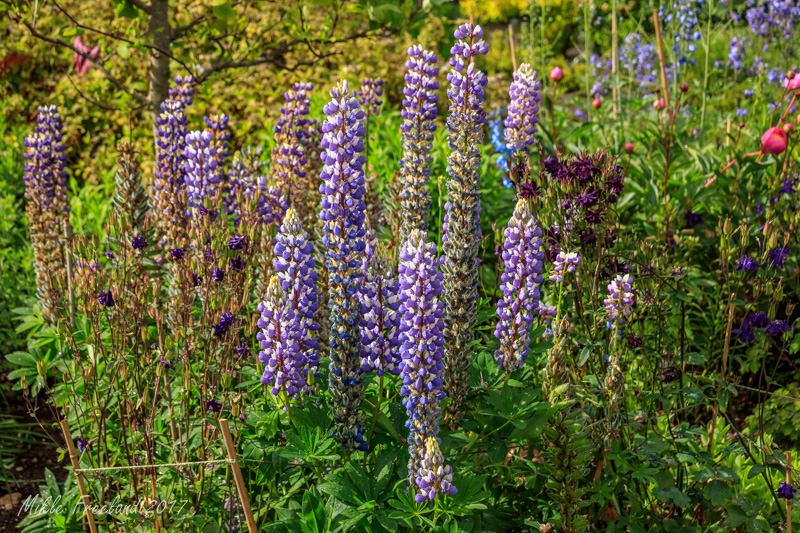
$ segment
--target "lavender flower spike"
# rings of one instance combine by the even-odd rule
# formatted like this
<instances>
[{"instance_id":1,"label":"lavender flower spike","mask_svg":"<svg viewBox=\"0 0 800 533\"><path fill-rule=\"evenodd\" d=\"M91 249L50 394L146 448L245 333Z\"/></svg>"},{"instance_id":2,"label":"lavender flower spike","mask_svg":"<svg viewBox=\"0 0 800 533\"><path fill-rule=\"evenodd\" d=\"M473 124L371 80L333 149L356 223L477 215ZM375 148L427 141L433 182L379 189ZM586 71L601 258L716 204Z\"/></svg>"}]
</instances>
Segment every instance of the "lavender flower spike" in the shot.
<instances>
[{"instance_id":1,"label":"lavender flower spike","mask_svg":"<svg viewBox=\"0 0 800 533\"><path fill-rule=\"evenodd\" d=\"M317 275L315 261L312 256L313 249L308 232L304 230L297 211L292 208L287 211L282 224L275 238L275 257L273 264L282 287L286 291L289 305L296 316L300 332L300 347L303 357L302 377L308 382L309 374L316 377L319 358L319 343L315 335L320 326L314 318L318 309L316 286Z\"/></svg>"},{"instance_id":2,"label":"lavender flower spike","mask_svg":"<svg viewBox=\"0 0 800 533\"><path fill-rule=\"evenodd\" d=\"M262 348L258 356L260 362L266 366L261 381L266 385L271 385L271 393L276 396L283 390L291 397L296 397L306 384L301 374L304 358L300 348L301 334L298 319L277 276L273 276L270 280L263 302L257 306L261 315L257 326L262 330L256 335Z\"/></svg>"},{"instance_id":3,"label":"lavender flower spike","mask_svg":"<svg viewBox=\"0 0 800 533\"><path fill-rule=\"evenodd\" d=\"M458 424L468 388L470 359L467 347L473 339L472 327L477 315L477 296L478 277L477 258L482 235L480 228L480 149L486 117L483 107L484 91L487 79L475 66L474 59L477 55L487 53L488 47L482 39L481 27L465 23L455 31L457 41L451 50L448 97L450 101L450 111L447 121L449 154L447 168L450 178L447 183L448 195L443 231L444 283L446 293L445 324L445 365L444 388L451 400L448 406L448 418L453 427Z\"/></svg>"},{"instance_id":4,"label":"lavender flower spike","mask_svg":"<svg viewBox=\"0 0 800 533\"><path fill-rule=\"evenodd\" d=\"M439 432L439 424L442 414L440 402L445 396L442 390L444 327L443 320L444 304L441 298L443 274L437 270L442 260L436 258L436 246L427 240L427 231L413 230L400 252L399 279L399 293L401 322L399 335L401 360L400 367L402 382L401 393L408 417L406 424L410 431L408 440L410 459L408 468L410 477L415 480L426 456L426 445L429 439L436 439Z\"/></svg>"},{"instance_id":5,"label":"lavender flower spike","mask_svg":"<svg viewBox=\"0 0 800 533\"><path fill-rule=\"evenodd\" d=\"M504 134L506 146L514 156L517 166L523 163L526 155L535 142L534 136L538 119L539 104L540 98L539 89L541 84L537 79L537 74L529 64L522 64L513 75L513 80L509 89L510 103L508 110L508 116L505 121L506 128Z\"/></svg>"},{"instance_id":6,"label":"lavender flower spike","mask_svg":"<svg viewBox=\"0 0 800 533\"><path fill-rule=\"evenodd\" d=\"M399 177L401 185L400 194L402 211L401 242L405 241L409 233L415 229L427 229L429 212L431 204L431 194L429 186L432 160L431 153L438 111L437 107L439 83L435 80L440 68L436 67L437 57L435 53L425 50L419 44L408 48L409 58L406 62L407 71L405 75L406 85L403 92L401 136L403 149L403 157L399 162L401 168Z\"/></svg>"},{"instance_id":7,"label":"lavender flower spike","mask_svg":"<svg viewBox=\"0 0 800 533\"><path fill-rule=\"evenodd\" d=\"M61 241L65 224L69 215L69 201L66 187L67 183L61 118L55 105L38 108L36 132L24 139L26 149L24 173L25 193L33 252L36 284L36 295L44 320L52 324L57 320L56 312L62 301L66 278L66 268L61 249Z\"/></svg>"},{"instance_id":8,"label":"lavender flower spike","mask_svg":"<svg viewBox=\"0 0 800 533\"><path fill-rule=\"evenodd\" d=\"M541 232L530 210L529 203L523 200L518 203L505 231L505 241L502 256L504 263L504 271L501 277L501 289L504 295L498 302L497 307L498 323L494 332L501 344L494 355L500 369L510 372L523 367L529 352L530 340L529 332L534 323L535 312L539 304L540 292L539 285L544 281L541 274L543 257Z\"/></svg>"},{"instance_id":9,"label":"lavender flower spike","mask_svg":"<svg viewBox=\"0 0 800 533\"><path fill-rule=\"evenodd\" d=\"M362 366L365 372L375 371L379 377L386 372L393 375L399 374L399 339L397 330L400 322L398 292L399 285L393 274L393 269L389 263L385 248L379 244L368 266L361 292L361 316L360 327L363 349Z\"/></svg>"},{"instance_id":10,"label":"lavender flower spike","mask_svg":"<svg viewBox=\"0 0 800 533\"><path fill-rule=\"evenodd\" d=\"M322 198L323 243L326 248L325 261L329 276L329 313L331 321L329 391L335 426L334 436L346 452L355 449L365 451L369 448L364 439L363 414L359 411L364 399L363 370L361 366L361 347L358 325L359 318L357 294L361 276L360 261L364 246L364 220L365 216L363 158L363 125L364 113L347 82L343 80L330 90L331 101L322 108L327 118L322 124L323 138L321 142L323 164L320 191Z\"/></svg>"}]
</instances>

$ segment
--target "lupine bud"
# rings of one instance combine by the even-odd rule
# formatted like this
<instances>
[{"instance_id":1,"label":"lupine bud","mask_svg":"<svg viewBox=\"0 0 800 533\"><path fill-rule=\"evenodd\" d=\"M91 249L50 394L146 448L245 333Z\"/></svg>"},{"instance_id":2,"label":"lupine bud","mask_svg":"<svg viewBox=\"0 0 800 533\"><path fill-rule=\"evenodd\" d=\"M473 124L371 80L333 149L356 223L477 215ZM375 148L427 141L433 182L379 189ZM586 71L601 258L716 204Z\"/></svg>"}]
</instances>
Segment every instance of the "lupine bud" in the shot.
<instances>
[{"instance_id":1,"label":"lupine bud","mask_svg":"<svg viewBox=\"0 0 800 533\"><path fill-rule=\"evenodd\" d=\"M220 179L220 175L217 158L217 148L213 145L214 135L209 129L204 131L191 131L186 138L186 146L184 151L185 159L185 169L186 187L188 194L187 206L190 214L194 217L205 212L204 204L207 198L212 199L217 195Z\"/></svg>"},{"instance_id":2,"label":"lupine bud","mask_svg":"<svg viewBox=\"0 0 800 533\"><path fill-rule=\"evenodd\" d=\"M786 134L780 127L772 127L765 131L761 138L762 148L763 153L778 155L785 151L787 147L787 142L788 142Z\"/></svg>"},{"instance_id":3,"label":"lupine bud","mask_svg":"<svg viewBox=\"0 0 800 533\"><path fill-rule=\"evenodd\" d=\"M564 75L562 69L559 67L554 67L551 71L549 76L551 77L549 78L555 82L558 82L562 80Z\"/></svg>"}]
</instances>

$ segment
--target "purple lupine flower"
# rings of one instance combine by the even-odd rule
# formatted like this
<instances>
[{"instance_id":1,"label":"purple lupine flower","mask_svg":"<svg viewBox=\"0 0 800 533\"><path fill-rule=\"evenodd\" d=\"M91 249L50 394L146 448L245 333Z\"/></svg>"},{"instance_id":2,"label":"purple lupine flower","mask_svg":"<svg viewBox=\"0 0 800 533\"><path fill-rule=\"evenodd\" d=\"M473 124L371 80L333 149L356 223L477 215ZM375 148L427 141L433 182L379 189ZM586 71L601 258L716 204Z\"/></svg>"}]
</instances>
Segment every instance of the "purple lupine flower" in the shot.
<instances>
[{"instance_id":1,"label":"purple lupine flower","mask_svg":"<svg viewBox=\"0 0 800 533\"><path fill-rule=\"evenodd\" d=\"M472 326L477 318L478 282L477 258L482 238L480 227L480 149L483 139L486 116L483 108L484 90L488 80L475 65L474 57L488 53L488 47L482 39L483 29L472 24L464 24L455 31L456 42L451 50L448 97L451 103L447 121L449 154L447 168L450 178L447 183L448 201L445 205L446 213L443 223L444 283L447 294L445 310L446 336L445 352L446 370L444 381L449 398L448 415L455 425L461 416L461 407L466 399L469 379L469 356L468 347L473 337Z\"/></svg>"},{"instance_id":2,"label":"purple lupine flower","mask_svg":"<svg viewBox=\"0 0 800 533\"><path fill-rule=\"evenodd\" d=\"M742 255L739 262L735 265L734 270L741 271L752 271L762 266L756 262L751 256Z\"/></svg>"},{"instance_id":3,"label":"purple lupine flower","mask_svg":"<svg viewBox=\"0 0 800 533\"><path fill-rule=\"evenodd\" d=\"M235 215L235 222L237 226L247 204L252 198L257 197L256 211L258 215L258 221L263 224L271 224L282 219L287 208L287 199L279 187L270 185L264 175L260 174L263 166L258 162L252 167L243 162L244 156L239 151L231 166L229 177L230 186L227 190L225 201L227 214ZM242 203L237 202L241 196Z\"/></svg>"},{"instance_id":4,"label":"purple lupine flower","mask_svg":"<svg viewBox=\"0 0 800 533\"><path fill-rule=\"evenodd\" d=\"M361 90L355 92L365 112L371 115L378 115L382 104L383 90L384 80L377 78L367 78L361 81Z\"/></svg>"},{"instance_id":5,"label":"purple lupine flower","mask_svg":"<svg viewBox=\"0 0 800 533\"><path fill-rule=\"evenodd\" d=\"M633 287L632 288L633 278L628 274L623 275L618 275L608 286L609 296L604 299L605 308L608 315L608 319L612 321L619 319L623 319L631 315L634 302Z\"/></svg>"},{"instance_id":6,"label":"purple lupine flower","mask_svg":"<svg viewBox=\"0 0 800 533\"><path fill-rule=\"evenodd\" d=\"M347 82L343 80L330 90L331 101L322 108L327 118L322 124L323 138L321 144L323 149L320 193L322 197L323 244L326 248L325 260L329 275L329 315L331 319L329 391L331 395L336 440L347 451L354 449L365 451L369 448L364 440L363 414L359 411L364 398L363 371L361 364L361 350L358 326L358 310L357 291L361 279L360 258L364 249L365 187L363 164L364 113Z\"/></svg>"},{"instance_id":7,"label":"purple lupine flower","mask_svg":"<svg viewBox=\"0 0 800 533\"><path fill-rule=\"evenodd\" d=\"M266 366L261 380L265 385L271 386L271 393L276 396L284 389L289 397L296 397L307 384L301 372L304 360L300 344L302 334L299 320L277 276L271 277L263 302L258 305L261 316L258 322L259 332L256 337L262 345L258 356L261 363Z\"/></svg>"},{"instance_id":8,"label":"purple lupine flower","mask_svg":"<svg viewBox=\"0 0 800 533\"><path fill-rule=\"evenodd\" d=\"M225 336L229 331L235 321L234 314L227 312L221 314L217 324L213 326L214 332L214 336L220 338Z\"/></svg>"},{"instance_id":9,"label":"purple lupine flower","mask_svg":"<svg viewBox=\"0 0 800 533\"><path fill-rule=\"evenodd\" d=\"M404 242L408 234L414 229L427 229L431 203L430 178L432 158L430 154L433 146L433 139L436 128L437 108L439 83L435 80L440 70L436 65L438 59L435 53L424 49L418 44L407 49L409 58L406 62L405 86L403 90L401 135L403 151L403 156L400 160L400 194L401 212L403 219L399 239Z\"/></svg>"},{"instance_id":10,"label":"purple lupine flower","mask_svg":"<svg viewBox=\"0 0 800 533\"><path fill-rule=\"evenodd\" d=\"M192 97L194 94L195 90L193 86L195 81L192 75L184 77L177 74L174 79L174 86L168 89L168 93L170 98L178 102L185 108L193 103Z\"/></svg>"},{"instance_id":11,"label":"purple lupine flower","mask_svg":"<svg viewBox=\"0 0 800 533\"><path fill-rule=\"evenodd\" d=\"M307 382L309 375L318 376L319 344L316 336L319 326L315 318L318 308L316 286L317 275L315 261L312 256L313 248L309 234L303 227L298 212L293 208L289 208L275 239L273 266L277 272L277 276L287 294L288 305L295 314L300 336L299 341L301 354L303 361L300 369L303 377Z\"/></svg>"},{"instance_id":12,"label":"purple lupine flower","mask_svg":"<svg viewBox=\"0 0 800 533\"><path fill-rule=\"evenodd\" d=\"M499 318L495 331L495 337L501 342L495 354L499 369L510 372L523 367L530 350L530 330L534 323L534 314L539 305L542 264L544 253L541 249L542 244L541 231L532 215L527 201L519 201L504 233L505 238L502 255L504 266L500 287L504 295L498 302L496 311Z\"/></svg>"},{"instance_id":13,"label":"purple lupine flower","mask_svg":"<svg viewBox=\"0 0 800 533\"><path fill-rule=\"evenodd\" d=\"M185 156L187 128L187 121L181 102L174 100L166 100L161 105L162 112L157 117L156 161L155 178L153 184L154 206L162 235L167 236L171 245L176 243L183 228L184 212L180 198L185 185Z\"/></svg>"},{"instance_id":14,"label":"purple lupine flower","mask_svg":"<svg viewBox=\"0 0 800 533\"><path fill-rule=\"evenodd\" d=\"M784 248L776 247L768 250L768 256L770 260L769 268L771 269L774 266L778 268L783 269L785 260L788 259L791 248L789 247Z\"/></svg>"},{"instance_id":15,"label":"purple lupine flower","mask_svg":"<svg viewBox=\"0 0 800 533\"><path fill-rule=\"evenodd\" d=\"M101 291L98 296L98 300L101 305L109 308L113 307L117 304L114 299L112 289L107 290L109 291L103 292Z\"/></svg>"},{"instance_id":16,"label":"purple lupine flower","mask_svg":"<svg viewBox=\"0 0 800 533\"><path fill-rule=\"evenodd\" d=\"M755 90L751 89L745 89L743 92L743 93L746 98L750 98L754 96L755 92Z\"/></svg>"},{"instance_id":17,"label":"purple lupine flower","mask_svg":"<svg viewBox=\"0 0 800 533\"><path fill-rule=\"evenodd\" d=\"M211 132L213 140L211 144L214 149L218 169L221 171L229 154L227 150L229 141L231 136L228 128L229 116L225 114L206 116L203 120L207 127L206 131Z\"/></svg>"},{"instance_id":18,"label":"purple lupine flower","mask_svg":"<svg viewBox=\"0 0 800 533\"><path fill-rule=\"evenodd\" d=\"M529 150L535 143L534 136L538 119L539 104L540 98L539 89L541 85L537 78L537 74L529 64L522 64L513 75L513 79L509 91L510 103L508 109L508 115L505 121L505 131L504 135L507 148L515 155L518 161L527 154Z\"/></svg>"},{"instance_id":19,"label":"purple lupine flower","mask_svg":"<svg viewBox=\"0 0 800 533\"><path fill-rule=\"evenodd\" d=\"M310 105L308 94L310 87L303 84L295 84L290 91L284 93L285 104L280 108L281 116L274 129L275 146L272 151L273 163L273 177L282 195L287 197L289 206L294 205L292 200L295 195L304 193L298 187L298 181L306 176L308 163L303 144L303 137L307 135L306 128Z\"/></svg>"},{"instance_id":20,"label":"purple lupine flower","mask_svg":"<svg viewBox=\"0 0 800 533\"><path fill-rule=\"evenodd\" d=\"M401 393L408 416L406 424L410 431L408 442L410 456L409 465L409 476L416 484L417 500L434 499L438 493L453 494L455 489L450 485L452 470L443 468L441 454L434 456L438 448L439 423L442 415L440 403L445 396L442 387L444 334L442 288L443 274L437 270L442 260L436 257L436 245L427 240L427 231L413 230L400 253L400 264L398 268L400 311L401 318L399 334L401 362L400 367L402 382Z\"/></svg>"},{"instance_id":21,"label":"purple lupine flower","mask_svg":"<svg viewBox=\"0 0 800 533\"><path fill-rule=\"evenodd\" d=\"M131 244L132 248L136 250L141 250L147 247L148 243L147 239L142 236L137 236L132 239Z\"/></svg>"},{"instance_id":22,"label":"purple lupine flower","mask_svg":"<svg viewBox=\"0 0 800 533\"><path fill-rule=\"evenodd\" d=\"M186 136L185 159L185 174L189 211L192 216L205 213L206 209L204 205L207 199L211 200L216 194L220 181L216 149L212 144L214 137L211 131L192 131Z\"/></svg>"},{"instance_id":23,"label":"purple lupine flower","mask_svg":"<svg viewBox=\"0 0 800 533\"><path fill-rule=\"evenodd\" d=\"M733 37L729 44L728 63L732 68L734 70L740 70L744 67L743 62L745 54L746 46L745 40L741 38Z\"/></svg>"},{"instance_id":24,"label":"purple lupine flower","mask_svg":"<svg viewBox=\"0 0 800 533\"><path fill-rule=\"evenodd\" d=\"M764 328L764 332L772 336L780 336L784 333L789 331L793 328L787 324L787 320L775 320L768 325Z\"/></svg>"},{"instance_id":25,"label":"purple lupine flower","mask_svg":"<svg viewBox=\"0 0 800 533\"><path fill-rule=\"evenodd\" d=\"M554 261L554 265L553 274L550 275L549 280L556 283L561 283L564 277L564 273L570 273L575 271L582 258L579 252L568 252L560 251Z\"/></svg>"},{"instance_id":26,"label":"purple lupine flower","mask_svg":"<svg viewBox=\"0 0 800 533\"><path fill-rule=\"evenodd\" d=\"M359 294L361 302L360 309L361 314L360 327L363 355L361 363L365 372L376 371L377 376L381 376L386 372L393 375L399 374L399 339L397 330L400 322L398 293L399 285L393 274L393 270L382 246L378 246L367 266L363 284Z\"/></svg>"},{"instance_id":27,"label":"purple lupine flower","mask_svg":"<svg viewBox=\"0 0 800 533\"><path fill-rule=\"evenodd\" d=\"M777 497L783 499L790 500L794 499L794 494L798 491L792 485L791 483L780 482L779 487L777 491Z\"/></svg>"}]
</instances>

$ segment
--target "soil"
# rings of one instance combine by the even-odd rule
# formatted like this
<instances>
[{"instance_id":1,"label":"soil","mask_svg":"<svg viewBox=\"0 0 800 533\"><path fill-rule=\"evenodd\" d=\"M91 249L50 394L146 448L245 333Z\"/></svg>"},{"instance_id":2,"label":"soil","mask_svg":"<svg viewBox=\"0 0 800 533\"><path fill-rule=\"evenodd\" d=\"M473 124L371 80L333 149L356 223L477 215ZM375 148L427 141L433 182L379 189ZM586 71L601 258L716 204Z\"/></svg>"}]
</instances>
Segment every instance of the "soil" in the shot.
<instances>
[{"instance_id":1,"label":"soil","mask_svg":"<svg viewBox=\"0 0 800 533\"><path fill-rule=\"evenodd\" d=\"M11 532L17 530L17 524L26 516L22 510L22 504L28 497L39 493L39 487L44 484L45 469L51 470L60 484L67 478L68 457L59 463L56 443L61 443L62 439L59 431L54 426L56 419L48 409L40 408L37 412L38 422L46 429L34 428L40 436L28 439L19 446L27 448L24 452L13 457L12 465L8 473L8 484L0 480L0 532ZM12 417L20 423L35 423L36 421L29 412L25 400L19 392L10 390L12 384L4 379L0 379L0 389L6 398L0 400L3 409L2 418ZM7 493L10 484L11 494ZM7 456L1 459L8 461Z\"/></svg>"}]
</instances>

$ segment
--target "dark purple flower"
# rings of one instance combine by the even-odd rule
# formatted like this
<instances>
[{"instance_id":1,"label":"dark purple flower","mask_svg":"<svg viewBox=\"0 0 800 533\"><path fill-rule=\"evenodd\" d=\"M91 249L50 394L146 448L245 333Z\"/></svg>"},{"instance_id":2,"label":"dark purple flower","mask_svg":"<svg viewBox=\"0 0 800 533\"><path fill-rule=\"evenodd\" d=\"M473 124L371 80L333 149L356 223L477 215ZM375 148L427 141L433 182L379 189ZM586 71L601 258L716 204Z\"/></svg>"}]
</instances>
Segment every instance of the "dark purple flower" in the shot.
<instances>
[{"instance_id":1,"label":"dark purple flower","mask_svg":"<svg viewBox=\"0 0 800 533\"><path fill-rule=\"evenodd\" d=\"M792 483L787 483L781 482L777 491L777 497L784 499L791 500L794 498L794 494L798 491L790 484Z\"/></svg>"},{"instance_id":2,"label":"dark purple flower","mask_svg":"<svg viewBox=\"0 0 800 533\"><path fill-rule=\"evenodd\" d=\"M238 250L242 249L245 243L245 237L238 235L234 235L230 237L228 242L228 246L230 250Z\"/></svg>"},{"instance_id":3,"label":"dark purple flower","mask_svg":"<svg viewBox=\"0 0 800 533\"><path fill-rule=\"evenodd\" d=\"M763 266L755 262L754 258L744 255L742 255L740 260L734 268L734 270L741 271L751 271Z\"/></svg>"},{"instance_id":4,"label":"dark purple flower","mask_svg":"<svg viewBox=\"0 0 800 533\"><path fill-rule=\"evenodd\" d=\"M764 209L764 206L761 204L757 204L754 209L756 214L760 214L763 213Z\"/></svg>"},{"instance_id":5,"label":"dark purple flower","mask_svg":"<svg viewBox=\"0 0 800 533\"><path fill-rule=\"evenodd\" d=\"M764 328L764 332L772 336L779 336L786 332L791 331L792 327L788 325L787 320L775 320L768 325Z\"/></svg>"},{"instance_id":6,"label":"dark purple flower","mask_svg":"<svg viewBox=\"0 0 800 533\"><path fill-rule=\"evenodd\" d=\"M543 160L543 166L545 170L551 177L555 177L559 170L561 165L557 158L553 156L549 156Z\"/></svg>"},{"instance_id":7,"label":"dark purple flower","mask_svg":"<svg viewBox=\"0 0 800 533\"><path fill-rule=\"evenodd\" d=\"M642 338L635 335L630 335L627 340L628 340L628 348L633 349L637 348L643 345L643 341Z\"/></svg>"},{"instance_id":8,"label":"dark purple flower","mask_svg":"<svg viewBox=\"0 0 800 533\"><path fill-rule=\"evenodd\" d=\"M230 329L234 322L234 315L231 313L223 313L220 317L218 323L214 327L214 336L218 337L222 337L226 335Z\"/></svg>"},{"instance_id":9,"label":"dark purple flower","mask_svg":"<svg viewBox=\"0 0 800 533\"><path fill-rule=\"evenodd\" d=\"M741 327L737 329L733 329L732 332L738 336L740 341L746 343L754 342L756 340L753 329L750 325L748 320L746 318Z\"/></svg>"},{"instance_id":10,"label":"dark purple flower","mask_svg":"<svg viewBox=\"0 0 800 533\"><path fill-rule=\"evenodd\" d=\"M134 249L139 250L143 249L148 245L148 241L143 237L141 236L137 236L132 239L132 243L131 244Z\"/></svg>"},{"instance_id":11,"label":"dark purple flower","mask_svg":"<svg viewBox=\"0 0 800 533\"><path fill-rule=\"evenodd\" d=\"M768 250L768 256L770 260L769 268L772 268L774 266L783 269L785 260L788 259L788 255L791 249L790 247L783 248L778 247Z\"/></svg>"},{"instance_id":12,"label":"dark purple flower","mask_svg":"<svg viewBox=\"0 0 800 533\"><path fill-rule=\"evenodd\" d=\"M696 213L690 210L685 211L686 228L690 229L697 225L703 225L704 221L702 214Z\"/></svg>"},{"instance_id":13,"label":"dark purple flower","mask_svg":"<svg viewBox=\"0 0 800 533\"><path fill-rule=\"evenodd\" d=\"M79 451L82 453L86 451L91 451L94 445L97 441L97 439L93 439L92 441L89 441L88 438L82 437L77 437L75 440Z\"/></svg>"},{"instance_id":14,"label":"dark purple flower","mask_svg":"<svg viewBox=\"0 0 800 533\"><path fill-rule=\"evenodd\" d=\"M208 412L220 412L222 407L222 404L218 401L213 399L206 401L206 407Z\"/></svg>"},{"instance_id":15,"label":"dark purple flower","mask_svg":"<svg viewBox=\"0 0 800 533\"><path fill-rule=\"evenodd\" d=\"M219 283L223 281L225 276L225 270L221 268L215 268L212 272L211 276L214 281Z\"/></svg>"},{"instance_id":16,"label":"dark purple flower","mask_svg":"<svg viewBox=\"0 0 800 533\"><path fill-rule=\"evenodd\" d=\"M99 303L105 307L115 307L115 302L113 296L112 290L110 289L106 292L99 292L98 299Z\"/></svg>"},{"instance_id":17,"label":"dark purple flower","mask_svg":"<svg viewBox=\"0 0 800 533\"><path fill-rule=\"evenodd\" d=\"M179 248L175 248L170 250L170 253L172 260L177 262L181 260L184 256L185 255L185 251L183 249Z\"/></svg>"},{"instance_id":18,"label":"dark purple flower","mask_svg":"<svg viewBox=\"0 0 800 533\"><path fill-rule=\"evenodd\" d=\"M113 261L115 257L113 253L113 252L108 251L110 252L104 252L104 254L109 260Z\"/></svg>"},{"instance_id":19,"label":"dark purple flower","mask_svg":"<svg viewBox=\"0 0 800 533\"><path fill-rule=\"evenodd\" d=\"M247 263L239 256L237 256L230 260L230 269L234 272L238 273L243 271Z\"/></svg>"},{"instance_id":20,"label":"dark purple flower","mask_svg":"<svg viewBox=\"0 0 800 533\"><path fill-rule=\"evenodd\" d=\"M748 316L746 320L754 327L761 328L766 327L770 322L770 321L766 313L762 312L757 312Z\"/></svg>"}]
</instances>

